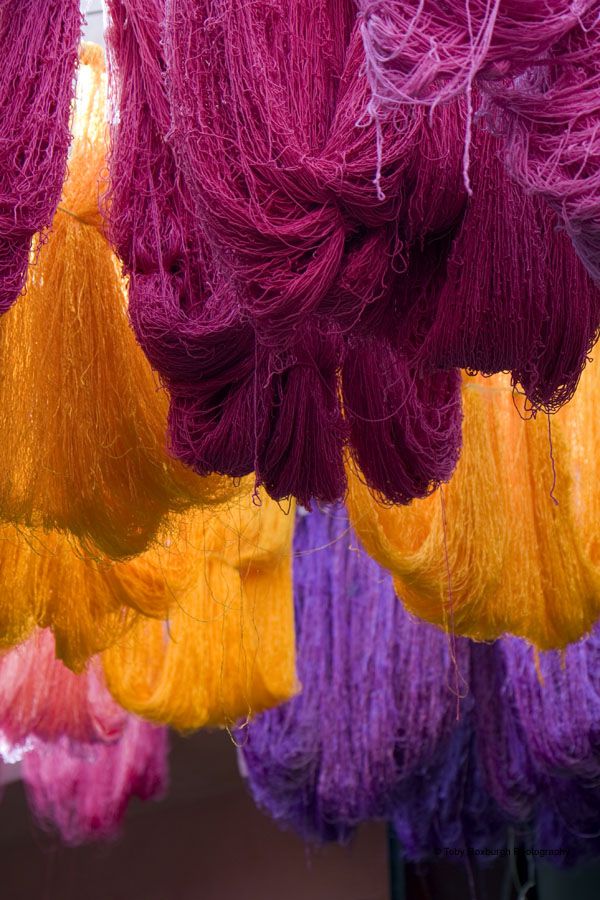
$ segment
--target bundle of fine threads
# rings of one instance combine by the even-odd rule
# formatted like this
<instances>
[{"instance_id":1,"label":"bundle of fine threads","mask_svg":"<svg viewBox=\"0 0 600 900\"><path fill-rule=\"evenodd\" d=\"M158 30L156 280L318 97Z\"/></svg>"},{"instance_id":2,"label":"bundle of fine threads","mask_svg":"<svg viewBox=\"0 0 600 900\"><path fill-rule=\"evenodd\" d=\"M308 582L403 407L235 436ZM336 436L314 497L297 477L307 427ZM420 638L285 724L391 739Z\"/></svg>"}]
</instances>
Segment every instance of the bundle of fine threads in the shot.
<instances>
[{"instance_id":1,"label":"bundle of fine threads","mask_svg":"<svg viewBox=\"0 0 600 900\"><path fill-rule=\"evenodd\" d=\"M426 292L419 282L420 243L437 231L446 232L464 204L460 155L461 113L459 105L445 111L433 129L421 112L408 115L406 131L386 127L386 160L376 189L377 128L362 119L369 91L362 73L363 55L351 0L253 5L227 0L216 13L210 5L185 2L170 7L164 30L165 61L161 45L162 9L159 2L112 0L110 36L114 93L119 111L113 139L109 201L112 239L131 277L131 316L139 341L168 386L171 398L170 433L174 453L203 475L215 471L238 476L254 471L273 498L295 495L304 502L341 498L346 485L342 451L348 440L370 484L389 499L402 502L424 495L452 473L460 443L460 399L456 372L421 374L412 363L412 341L418 343L419 329L410 314ZM354 360L340 387L338 374L346 357ZM401 227L415 243L414 261ZM440 203L430 203L435 182ZM423 158L441 161L424 167Z\"/></svg>"},{"instance_id":2,"label":"bundle of fine threads","mask_svg":"<svg viewBox=\"0 0 600 900\"><path fill-rule=\"evenodd\" d=\"M29 804L36 818L43 827L57 830L63 842L74 845L92 840L107 839L116 836L131 798L137 795L142 801L160 797L166 788L168 776L167 765L167 731L130 716L119 739L111 744L76 745L59 741L47 744L38 744L23 757L22 772Z\"/></svg>"},{"instance_id":3,"label":"bundle of fine threads","mask_svg":"<svg viewBox=\"0 0 600 900\"><path fill-rule=\"evenodd\" d=\"M465 93L471 112L473 108L472 88L475 80L487 99L480 111L504 137L506 168L526 189L546 199L563 220L576 249L593 278L600 279L600 241L599 108L600 88L598 0L554 0L524 4L514 0L496 0L492 3L470 0L458 9L437 0L360 0L361 31L366 51L368 77L373 91L371 112L384 117L406 105L423 104L432 108ZM465 176L468 180L470 124L466 130Z\"/></svg>"},{"instance_id":4,"label":"bundle of fine threads","mask_svg":"<svg viewBox=\"0 0 600 900\"><path fill-rule=\"evenodd\" d=\"M346 840L360 821L389 814L398 788L411 774L428 764L438 753L455 726L460 693L466 688L462 677L467 664L466 643L459 640L452 655L447 637L435 629L411 620L395 597L390 578L358 547L342 506L298 515L295 543L294 576L298 665L302 691L293 701L259 716L238 734L255 802L279 822L294 828L304 837L321 840Z\"/></svg>"},{"instance_id":5,"label":"bundle of fine threads","mask_svg":"<svg viewBox=\"0 0 600 900\"><path fill-rule=\"evenodd\" d=\"M598 633L596 628L590 636L561 652L543 652L538 657L530 646L514 638L504 638L492 645L474 645L472 649L472 682L474 691L476 743L485 787L498 806L519 831L531 828L531 844L549 850L548 859L555 864L571 866L598 853L597 811L600 800L597 784L599 763L597 745L599 707L596 672L598 651Z\"/></svg>"},{"instance_id":6,"label":"bundle of fine threads","mask_svg":"<svg viewBox=\"0 0 600 900\"><path fill-rule=\"evenodd\" d=\"M185 732L208 725L227 725L288 699L297 689L295 670L291 558L294 507L287 515L263 494L260 506L249 492L245 504L222 513L200 512L180 548L191 563L188 590L172 604L167 627L160 621L141 617L122 639L103 654L103 663L109 689L117 701L128 710L156 722L169 724Z\"/></svg>"},{"instance_id":7,"label":"bundle of fine threads","mask_svg":"<svg viewBox=\"0 0 600 900\"><path fill-rule=\"evenodd\" d=\"M3 436L3 464L0 476L0 520L72 533L90 554L99 555L96 547L115 559L146 550L167 515L198 503L213 503L236 493L235 487L215 479L199 479L167 455L165 444L167 403L128 325L126 307L126 287L103 231L98 209L99 183L106 152L105 100L106 82L101 48L84 44L79 79L78 101L73 126L75 139L69 165L69 175L52 228L30 272L27 290L11 311L0 320L0 420Z\"/></svg>"},{"instance_id":8,"label":"bundle of fine threads","mask_svg":"<svg viewBox=\"0 0 600 900\"><path fill-rule=\"evenodd\" d=\"M502 140L477 127L472 136L470 173L473 195L451 250L433 324L419 354L425 366L444 369L455 366L490 374L510 369L514 384L520 384L533 407L551 411L565 404L574 392L600 323L600 289L591 281L554 213L541 198L527 195L509 176L502 162Z\"/></svg>"},{"instance_id":9,"label":"bundle of fine threads","mask_svg":"<svg viewBox=\"0 0 600 900\"><path fill-rule=\"evenodd\" d=\"M462 853L461 860L473 849L499 849L506 846L508 819L486 789L474 742L472 714L463 707L463 716L438 756L433 763L406 779L396 797L393 815L391 820L401 847L403 858L416 862L439 855L440 848L452 848Z\"/></svg>"},{"instance_id":10,"label":"bundle of fine threads","mask_svg":"<svg viewBox=\"0 0 600 900\"><path fill-rule=\"evenodd\" d=\"M101 667L98 660L92 660L86 670L78 675L70 671L55 656L54 640L50 632L39 630L24 644L0 657L0 733L3 744L11 756L17 753L20 747L26 748L32 740L51 743L63 738L76 743L111 742L119 738L126 724L127 715L113 700L105 687Z\"/></svg>"},{"instance_id":11,"label":"bundle of fine threads","mask_svg":"<svg viewBox=\"0 0 600 900\"><path fill-rule=\"evenodd\" d=\"M526 638L544 649L562 647L586 634L600 613L600 568L590 549L589 541L598 528L589 500L582 508L581 493L596 493L593 469L597 455L594 431L576 411L580 394L550 421L544 416L528 417L526 403L512 392L507 377L464 379L464 447L457 471L449 485L430 498L415 502L410 508L382 507L358 477L352 477L347 501L351 520L368 552L395 576L397 591L410 611L451 631L481 640L493 639L507 632ZM585 371L586 391L581 397L588 407L600 370L593 364ZM567 424L575 416L582 426L575 432Z\"/></svg>"},{"instance_id":12,"label":"bundle of fine threads","mask_svg":"<svg viewBox=\"0 0 600 900\"><path fill-rule=\"evenodd\" d=\"M59 200L64 179L70 140L69 123L81 27L80 0L0 0L0 45L3 49L0 71L0 120L2 124L2 141L0 147L0 313L6 312L18 297L24 285L33 235L50 225Z\"/></svg>"}]
</instances>

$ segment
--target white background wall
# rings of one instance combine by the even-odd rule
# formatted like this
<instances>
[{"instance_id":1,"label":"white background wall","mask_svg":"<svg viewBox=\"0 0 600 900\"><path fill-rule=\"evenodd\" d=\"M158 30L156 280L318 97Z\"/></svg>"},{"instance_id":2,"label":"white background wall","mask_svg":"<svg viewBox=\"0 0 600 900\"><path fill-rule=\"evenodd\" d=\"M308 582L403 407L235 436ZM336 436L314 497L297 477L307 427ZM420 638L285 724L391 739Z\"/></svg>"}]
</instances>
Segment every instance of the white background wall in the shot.
<instances>
[{"instance_id":1,"label":"white background wall","mask_svg":"<svg viewBox=\"0 0 600 900\"><path fill-rule=\"evenodd\" d=\"M103 34L103 21L102 0L81 0L81 8L87 19L87 23L84 29L84 39L104 45Z\"/></svg>"}]
</instances>

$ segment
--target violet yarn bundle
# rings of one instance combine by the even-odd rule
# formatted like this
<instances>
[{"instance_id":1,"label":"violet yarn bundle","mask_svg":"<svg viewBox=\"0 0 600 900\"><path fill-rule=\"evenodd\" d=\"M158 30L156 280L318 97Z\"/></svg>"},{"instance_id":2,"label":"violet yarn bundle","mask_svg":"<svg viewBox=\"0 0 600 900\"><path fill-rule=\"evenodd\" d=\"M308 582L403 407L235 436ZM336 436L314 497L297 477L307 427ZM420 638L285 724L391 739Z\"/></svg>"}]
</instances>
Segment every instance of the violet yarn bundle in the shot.
<instances>
[{"instance_id":1,"label":"violet yarn bundle","mask_svg":"<svg viewBox=\"0 0 600 900\"><path fill-rule=\"evenodd\" d=\"M463 710L463 716L434 763L406 780L395 798L395 809L391 820L405 858L415 862L438 856L441 848L451 848L468 852L470 848L477 850L500 850L506 846L508 819L486 789L474 741L472 714Z\"/></svg>"},{"instance_id":2,"label":"violet yarn bundle","mask_svg":"<svg viewBox=\"0 0 600 900\"><path fill-rule=\"evenodd\" d=\"M436 629L410 619L395 596L390 578L357 545L342 506L298 515L295 542L295 593L298 669L303 692L287 704L260 715L239 733L251 790L257 804L279 822L292 827L308 839L345 840L362 820L390 815L395 794L402 782L433 760L456 725L458 694L464 687L461 678L467 663L467 643L458 640L454 659L446 636Z\"/></svg>"},{"instance_id":3,"label":"violet yarn bundle","mask_svg":"<svg viewBox=\"0 0 600 900\"><path fill-rule=\"evenodd\" d=\"M597 781L600 775L600 626L596 626L589 636L559 652L551 651L540 653L538 667L534 663L534 652L531 647L515 638L505 637L500 644L506 670L506 680L511 690L515 712L518 717L528 751L536 768L547 777L576 777L590 782Z\"/></svg>"},{"instance_id":4,"label":"violet yarn bundle","mask_svg":"<svg viewBox=\"0 0 600 900\"><path fill-rule=\"evenodd\" d=\"M598 811L600 807L600 790L596 784L588 785L569 778L553 780L550 786L543 790L533 830L533 845L551 851L545 855L546 861L556 866L569 867L595 859L600 855L600 827L598 817Z\"/></svg>"},{"instance_id":5,"label":"violet yarn bundle","mask_svg":"<svg viewBox=\"0 0 600 900\"><path fill-rule=\"evenodd\" d=\"M131 798L137 795L142 801L159 797L164 791L167 781L167 729L155 727L130 715L125 730L117 742L106 745L67 745L61 742L38 745L23 758L22 772L30 807L43 828L56 829L64 843L74 845L93 840L104 840L116 836Z\"/></svg>"},{"instance_id":6,"label":"violet yarn bundle","mask_svg":"<svg viewBox=\"0 0 600 900\"><path fill-rule=\"evenodd\" d=\"M413 293L411 255L402 231L412 241L449 228L464 206L459 136L462 130L460 105L447 109L433 128L421 111L408 114L405 129L384 127L385 160L378 166L378 125L363 119L369 90L362 72L363 52L351 0L245 4L237 0L168 4L164 35L166 74L161 45L162 3L133 0L112 0L109 38L118 121L113 130L110 203L111 235L131 277L131 317L140 343L166 383L171 397L170 431L173 452L202 475L214 471L240 476L253 471L275 499L295 495L303 502L339 499L345 492L344 448L347 442L371 486L391 500L403 502L425 494L450 475L460 448L460 400L456 373L419 373L402 344ZM350 386L365 382L369 397L357 405ZM339 385L339 371L352 355L357 369ZM368 429L381 459L373 458L361 433ZM399 376L387 392L383 383L391 364ZM167 87L172 112L164 107Z\"/></svg>"},{"instance_id":7,"label":"violet yarn bundle","mask_svg":"<svg viewBox=\"0 0 600 900\"><path fill-rule=\"evenodd\" d=\"M474 704L473 726L475 733L476 751L486 790L510 819L517 822L528 822L532 817L542 781L540 774L531 757L522 722L516 714L516 705L514 700L515 682L508 674L501 640L491 644L475 643L471 644L471 680ZM531 656L526 677L537 677ZM529 727L538 727L534 719Z\"/></svg>"},{"instance_id":8,"label":"violet yarn bundle","mask_svg":"<svg viewBox=\"0 0 600 900\"><path fill-rule=\"evenodd\" d=\"M0 313L6 312L18 297L24 285L28 266L32 239L36 233L50 226L61 195L70 141L69 123L81 27L80 0L0 0L0 45L3 49L0 71L0 120L2 124L2 140L0 144Z\"/></svg>"}]
</instances>

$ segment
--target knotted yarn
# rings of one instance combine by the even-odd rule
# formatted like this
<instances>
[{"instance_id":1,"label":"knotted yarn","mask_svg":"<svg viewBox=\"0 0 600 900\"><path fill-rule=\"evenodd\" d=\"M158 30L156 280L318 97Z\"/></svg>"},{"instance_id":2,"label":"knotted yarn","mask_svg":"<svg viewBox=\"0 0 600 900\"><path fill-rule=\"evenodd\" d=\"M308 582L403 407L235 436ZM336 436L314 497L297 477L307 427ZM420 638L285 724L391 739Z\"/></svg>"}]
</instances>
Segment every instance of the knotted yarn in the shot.
<instances>
[{"instance_id":1,"label":"knotted yarn","mask_svg":"<svg viewBox=\"0 0 600 900\"><path fill-rule=\"evenodd\" d=\"M217 478L201 480L168 456L165 445L167 402L127 322L127 291L104 233L98 208L100 185L106 152L106 81L102 49L94 45L83 45L77 105L73 123L74 138L68 178L52 228L30 270L27 292L0 322L0 420L3 436L3 464L0 476L0 520L38 529L55 529L75 536L88 554L123 558L147 549L167 517L199 503L213 503L233 496L238 488Z\"/></svg>"},{"instance_id":2,"label":"knotted yarn","mask_svg":"<svg viewBox=\"0 0 600 900\"><path fill-rule=\"evenodd\" d=\"M407 508L383 507L356 474L351 478L347 502L352 524L367 551L394 575L398 594L411 612L450 631L480 640L491 640L507 632L524 637L543 649L565 646L585 634L598 618L600 598L599 568L587 549L586 528L591 538L597 527L593 517L575 515L582 489L594 493L594 482L584 477L592 468L577 469L575 452L581 453L591 468L596 457L593 428L573 432L561 422L579 402L578 394L552 421L551 429L546 416L528 417L526 402L512 391L506 375L489 379L465 377L463 391L465 410L462 455L453 480L442 491ZM590 365L584 375L590 391L594 392L599 367Z\"/></svg>"},{"instance_id":3,"label":"knotted yarn","mask_svg":"<svg viewBox=\"0 0 600 900\"><path fill-rule=\"evenodd\" d=\"M238 733L251 791L257 804L282 825L291 826L305 838L321 840L346 840L361 821L389 814L397 788L413 773L428 764L438 753L456 724L458 694L464 690L463 675L468 663L466 642L458 641L453 651L443 633L410 619L396 599L390 578L358 547L342 506L298 514L294 548L294 587L298 664L302 692L288 703L260 715Z\"/></svg>"},{"instance_id":4,"label":"knotted yarn","mask_svg":"<svg viewBox=\"0 0 600 900\"><path fill-rule=\"evenodd\" d=\"M407 245L399 227L400 209L405 211L404 231L412 241L449 228L464 204L458 143L461 113L458 103L434 129L421 113L409 114L405 131L386 126L386 159L376 186L372 183L378 169L376 124L363 121L368 89L362 73L363 53L350 0L246 5L238 1L168 4L165 23L161 1L111 0L109 35L115 105L109 210L112 240L131 278L130 315L140 343L169 388L171 441L174 454L203 475L215 471L237 476L256 471L258 480L276 500L292 495L303 501L341 499L347 486L342 453L348 441L371 485L390 500L402 502L427 493L450 476L460 449L460 400L456 373L420 373L412 363L406 347L405 304L397 299L400 291L414 303ZM369 448L363 434L367 425L378 431L377 455L368 465ZM357 361L340 384L339 372L350 355ZM399 372L397 383L383 384L391 370ZM369 393L357 404L353 389ZM423 156L441 161L424 167ZM397 401L409 393L410 407Z\"/></svg>"},{"instance_id":5,"label":"knotted yarn","mask_svg":"<svg viewBox=\"0 0 600 900\"><path fill-rule=\"evenodd\" d=\"M24 285L33 236L50 225L60 198L66 167L70 137L69 124L82 19L79 0L0 0L0 45L4 49L0 71L0 120L2 124L2 140L0 148L0 314L6 312L18 297Z\"/></svg>"},{"instance_id":6,"label":"knotted yarn","mask_svg":"<svg viewBox=\"0 0 600 900\"><path fill-rule=\"evenodd\" d=\"M168 778L167 763L168 738L166 729L156 727L130 716L119 740L111 744L68 746L60 742L39 745L25 755L22 764L22 775L30 807L41 826L47 829L56 829L64 844L75 845L92 840L104 840L116 836L131 798L137 796L143 801L161 797L166 787Z\"/></svg>"},{"instance_id":7,"label":"knotted yarn","mask_svg":"<svg viewBox=\"0 0 600 900\"><path fill-rule=\"evenodd\" d=\"M224 513L200 510L183 546L186 559L190 560L188 590L172 604L167 623L141 617L124 636L103 654L103 666L110 692L124 708L152 721L167 724L185 732L209 725L229 726L242 716L249 716L286 700L296 692L291 560L293 513L286 514L262 493L258 506L250 492L243 507Z\"/></svg>"}]
</instances>

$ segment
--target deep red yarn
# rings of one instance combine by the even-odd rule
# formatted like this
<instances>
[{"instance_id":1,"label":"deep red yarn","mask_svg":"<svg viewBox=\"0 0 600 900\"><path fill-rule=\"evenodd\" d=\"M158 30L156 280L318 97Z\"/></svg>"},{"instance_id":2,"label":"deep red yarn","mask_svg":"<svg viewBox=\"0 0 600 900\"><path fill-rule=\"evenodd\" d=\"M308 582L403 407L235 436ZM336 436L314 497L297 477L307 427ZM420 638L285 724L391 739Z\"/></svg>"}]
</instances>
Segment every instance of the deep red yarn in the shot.
<instances>
[{"instance_id":1,"label":"deep red yarn","mask_svg":"<svg viewBox=\"0 0 600 900\"><path fill-rule=\"evenodd\" d=\"M509 176L503 163L504 143L479 126L473 132L471 176L473 194L450 253L443 287L440 291L434 323L419 354L425 365L445 370L456 365L488 374L511 370L514 382L522 386L534 407L552 411L567 402L573 394L600 326L600 291L587 274L557 216L538 194L528 194Z\"/></svg>"},{"instance_id":2,"label":"deep red yarn","mask_svg":"<svg viewBox=\"0 0 600 900\"><path fill-rule=\"evenodd\" d=\"M401 130L395 123L381 129L365 112L370 91L363 71L364 56L352 0L279 0L248 5L237 0L169 2L163 30L159 0L110 0L112 75L119 116L115 126L111 167L111 234L131 276L131 317L140 342L171 394L170 434L173 452L201 474L216 471L238 476L253 471L276 499L295 494L302 502L339 499L345 492L344 450L348 443L370 484L388 499L404 502L427 493L451 474L460 446L460 391L456 373L420 373L411 360L428 317L414 314L422 292L413 263L427 243L448 232L465 204L460 143L462 113L458 103L432 125L423 111L411 109Z\"/></svg>"}]
</instances>

